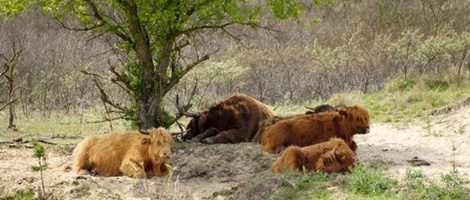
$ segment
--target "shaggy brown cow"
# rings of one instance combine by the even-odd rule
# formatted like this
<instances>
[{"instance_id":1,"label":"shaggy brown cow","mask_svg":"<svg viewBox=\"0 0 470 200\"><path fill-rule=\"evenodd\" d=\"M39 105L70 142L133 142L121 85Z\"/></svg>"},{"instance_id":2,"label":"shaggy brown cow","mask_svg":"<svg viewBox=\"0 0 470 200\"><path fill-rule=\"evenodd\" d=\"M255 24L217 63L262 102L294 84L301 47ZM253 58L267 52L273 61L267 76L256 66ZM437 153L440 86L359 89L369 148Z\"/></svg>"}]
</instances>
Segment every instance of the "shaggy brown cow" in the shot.
<instances>
[{"instance_id":1,"label":"shaggy brown cow","mask_svg":"<svg viewBox=\"0 0 470 200\"><path fill-rule=\"evenodd\" d=\"M304 147L292 146L288 147L280 157L274 163L271 168L272 172L277 173L289 171L301 171L305 170L308 172L325 172L329 173L336 172L350 172L350 167L354 167L355 158L355 154L343 140L338 138L332 138L331 140L317 144Z\"/></svg>"},{"instance_id":2,"label":"shaggy brown cow","mask_svg":"<svg viewBox=\"0 0 470 200\"><path fill-rule=\"evenodd\" d=\"M221 102L213 106L208 110L197 114L191 115L192 119L187 126L188 132L184 135L183 139L187 140L190 139L193 141L205 143L230 143L249 142L256 133L259 127L259 122L263 120L268 119L276 115L275 113L262 103L249 96L242 94L237 94L230 96Z\"/></svg>"},{"instance_id":3,"label":"shaggy brown cow","mask_svg":"<svg viewBox=\"0 0 470 200\"><path fill-rule=\"evenodd\" d=\"M135 178L141 178L155 176L163 176L168 174L171 170L167 162L171 153L170 147L173 143L173 138L168 131L162 128L149 130L149 135L142 134L137 131L125 133L111 134L100 137L88 137L75 148L73 154L74 159L73 170L79 174L95 174L101 176L113 176L126 175Z\"/></svg>"},{"instance_id":4,"label":"shaggy brown cow","mask_svg":"<svg viewBox=\"0 0 470 200\"><path fill-rule=\"evenodd\" d=\"M306 107L310 110L304 114L300 114L288 116L275 116L269 119L264 120L260 122L259 128L255 136L253 137L252 142L260 142L260 139L261 135L267 127L272 125L278 122L279 121L283 120L297 117L311 114L315 114L327 112L338 111L336 108L328 104L323 104L313 108L309 107Z\"/></svg>"},{"instance_id":5,"label":"shaggy brown cow","mask_svg":"<svg viewBox=\"0 0 470 200\"><path fill-rule=\"evenodd\" d=\"M279 122L267 127L261 135L261 143L263 146L263 151L270 153L278 153L283 146L296 145L301 147L315 144L327 141L331 138L334 137L342 138L355 153L357 146L353 139L354 134L365 134L369 132L370 115L366 109L360 106L354 105L356 106L351 106L337 112L329 112L312 115L306 115L279 121Z\"/></svg>"}]
</instances>

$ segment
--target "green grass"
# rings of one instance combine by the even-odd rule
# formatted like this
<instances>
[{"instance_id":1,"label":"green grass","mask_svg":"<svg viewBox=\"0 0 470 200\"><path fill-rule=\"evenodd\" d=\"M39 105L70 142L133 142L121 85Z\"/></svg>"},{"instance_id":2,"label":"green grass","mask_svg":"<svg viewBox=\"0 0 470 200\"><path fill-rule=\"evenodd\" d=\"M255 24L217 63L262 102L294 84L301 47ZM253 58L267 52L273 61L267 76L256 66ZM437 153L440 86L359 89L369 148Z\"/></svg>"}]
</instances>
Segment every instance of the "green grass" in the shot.
<instances>
[{"instance_id":1,"label":"green grass","mask_svg":"<svg viewBox=\"0 0 470 200\"><path fill-rule=\"evenodd\" d=\"M0 113L0 141L11 141L16 138L22 138L25 140L29 140L33 138L57 136L63 136L72 137L75 139L64 139L60 138L54 139L46 139L47 141L59 143L56 147L61 148L65 148L71 144L76 143L84 137L91 135L98 135L116 131L124 131L130 128L130 123L128 123L123 120L117 120L112 122L113 127L112 130L108 122L95 123L95 122L103 119L100 110L94 109L90 109L81 115L74 113L69 113L52 111L51 113L47 115L37 112L31 112L30 116L23 115L21 111L17 111L17 115L14 122L18 130L14 131L8 128L8 116L5 110Z\"/></svg>"},{"instance_id":2,"label":"green grass","mask_svg":"<svg viewBox=\"0 0 470 200\"><path fill-rule=\"evenodd\" d=\"M394 179L386 177L382 169L373 169L364 164L360 164L353 168L349 185L347 186L350 191L355 194L368 197L392 197L393 195L392 189L397 185L398 181Z\"/></svg>"},{"instance_id":3,"label":"green grass","mask_svg":"<svg viewBox=\"0 0 470 200\"><path fill-rule=\"evenodd\" d=\"M248 182L243 183L233 188L228 194L233 194L239 191L250 191L254 189L261 190L265 192L258 192L261 196L252 197L255 199L316 199L354 199L387 200L391 199L402 200L412 200L470 199L470 195L467 188L463 187L467 180L457 174L451 172L442 175L442 181L436 183L429 181L421 171L408 169L403 179L398 179L387 176L382 168L376 168L369 165L369 163L357 165L350 174L336 174L314 173L290 172L275 174L267 174L258 176L253 178Z\"/></svg>"},{"instance_id":4,"label":"green grass","mask_svg":"<svg viewBox=\"0 0 470 200\"><path fill-rule=\"evenodd\" d=\"M442 183L440 184L433 183L427 180L425 175L420 171L408 169L405 176L402 195L404 199L464 199L470 199L470 194L467 188L463 187L466 181L455 172L451 172L441 175Z\"/></svg>"},{"instance_id":5,"label":"green grass","mask_svg":"<svg viewBox=\"0 0 470 200\"><path fill-rule=\"evenodd\" d=\"M317 198L322 199L329 198L330 194L327 189L329 184L328 179L328 174L322 173L289 173L282 176L290 176L295 182L294 187L282 187L282 195L275 198L276 199L298 199L302 197L306 196L317 199Z\"/></svg>"},{"instance_id":6,"label":"green grass","mask_svg":"<svg viewBox=\"0 0 470 200\"><path fill-rule=\"evenodd\" d=\"M431 111L458 102L463 99L470 97L470 86L466 85L458 86L436 78L423 77L418 80L410 80L398 79L390 81L383 90L372 93L365 94L359 91L354 91L346 93L341 93L335 94L329 99L325 101L309 101L298 105L286 104L281 104L269 106L273 109L280 115L285 116L304 113L308 110L304 106L314 106L326 103L334 105L344 104L345 105L359 104L365 106L371 112L372 123L386 123L398 125L402 125L409 122L424 124L429 119Z\"/></svg>"},{"instance_id":7,"label":"green grass","mask_svg":"<svg viewBox=\"0 0 470 200\"><path fill-rule=\"evenodd\" d=\"M35 200L37 199L34 194L34 190L31 188L21 191L19 191L16 193L12 195L8 194L0 194L1 195L0 200Z\"/></svg>"},{"instance_id":8,"label":"green grass","mask_svg":"<svg viewBox=\"0 0 470 200\"><path fill-rule=\"evenodd\" d=\"M469 96L470 86L460 86L450 85L444 81L427 78L417 81L407 81L399 79L389 82L385 89L380 91L368 94L363 94L359 92L344 93L334 95L326 102L333 104L361 104L370 110L372 122L398 124L402 124L407 122L422 123L429 119L430 112L441 107L455 103Z\"/></svg>"}]
</instances>

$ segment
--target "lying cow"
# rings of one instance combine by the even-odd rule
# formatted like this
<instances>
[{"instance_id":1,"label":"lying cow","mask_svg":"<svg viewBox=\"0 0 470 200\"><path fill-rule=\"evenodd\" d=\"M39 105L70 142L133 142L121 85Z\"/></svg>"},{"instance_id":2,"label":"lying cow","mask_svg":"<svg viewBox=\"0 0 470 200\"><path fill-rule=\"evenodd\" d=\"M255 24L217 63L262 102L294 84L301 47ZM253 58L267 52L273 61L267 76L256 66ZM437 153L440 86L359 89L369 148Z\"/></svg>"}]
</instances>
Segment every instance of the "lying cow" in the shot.
<instances>
[{"instance_id":1,"label":"lying cow","mask_svg":"<svg viewBox=\"0 0 470 200\"><path fill-rule=\"evenodd\" d=\"M171 173L171 169L167 163L171 154L171 147L173 143L173 138L169 132L162 128L148 130L148 135L142 134L137 131L121 133L110 134L98 137L92 136L85 139L77 145L73 152L74 163L73 164L73 171L81 175L92 174L103 176L117 176L124 175L135 178L142 178L154 176L164 176Z\"/></svg>"},{"instance_id":2,"label":"lying cow","mask_svg":"<svg viewBox=\"0 0 470 200\"><path fill-rule=\"evenodd\" d=\"M301 147L315 144L327 141L331 138L336 137L343 139L350 147L355 152L357 148L357 144L353 140L353 136L356 134L365 134L369 132L370 116L368 110L360 106L356 105L347 107L336 112L329 112L312 115L305 115L279 121L279 122L267 127L261 135L260 143L263 145L263 151L270 153L279 153L282 147L285 146L296 145Z\"/></svg>"},{"instance_id":3,"label":"lying cow","mask_svg":"<svg viewBox=\"0 0 470 200\"><path fill-rule=\"evenodd\" d=\"M308 172L325 172L329 173L336 172L350 172L350 168L354 167L355 158L355 154L343 140L338 138L333 138L328 141L313 145L304 147L292 146L288 147L280 157L275 162L272 166L271 169L273 173L277 173L291 171L299 171L301 172L305 170Z\"/></svg>"},{"instance_id":4,"label":"lying cow","mask_svg":"<svg viewBox=\"0 0 470 200\"><path fill-rule=\"evenodd\" d=\"M300 114L288 116L275 116L269 119L264 120L260 122L259 128L255 136L253 137L252 142L260 142L260 138L262 133L263 133L266 128L282 120L284 120L302 116L307 115L322 113L327 112L338 111L338 109L328 104L323 104L312 108L310 107L306 107L310 110L304 114Z\"/></svg>"},{"instance_id":5,"label":"lying cow","mask_svg":"<svg viewBox=\"0 0 470 200\"><path fill-rule=\"evenodd\" d=\"M266 120L275 116L275 113L265 105L253 98L243 94L236 94L231 96L230 96L221 102L211 107L207 110L197 114L191 114L185 113L186 116L192 117L192 119L187 126L187 132L183 137L184 140L191 140L196 142L209 143L231 143L250 142L258 130L260 121Z\"/></svg>"}]
</instances>

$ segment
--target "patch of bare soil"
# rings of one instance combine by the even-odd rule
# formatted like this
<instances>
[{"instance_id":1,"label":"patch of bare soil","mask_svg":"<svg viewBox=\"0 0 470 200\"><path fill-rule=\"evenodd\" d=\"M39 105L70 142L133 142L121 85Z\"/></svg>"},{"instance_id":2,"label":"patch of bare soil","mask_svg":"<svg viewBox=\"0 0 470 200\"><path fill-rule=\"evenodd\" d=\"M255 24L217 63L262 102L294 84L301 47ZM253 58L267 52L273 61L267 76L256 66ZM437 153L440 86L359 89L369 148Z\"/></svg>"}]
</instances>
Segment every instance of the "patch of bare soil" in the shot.
<instances>
[{"instance_id":1,"label":"patch of bare soil","mask_svg":"<svg viewBox=\"0 0 470 200\"><path fill-rule=\"evenodd\" d=\"M268 185L284 185L288 187L291 183L276 179L269 179L264 182L233 194L231 189L258 177L270 174L270 166L275 159L277 155L269 155L261 153L259 144L250 143L209 145L182 143L177 143L173 148L171 163L175 173L169 178L155 177L145 180L139 180L126 177L105 177L79 176L71 172L65 172L63 167L71 164L71 155L72 149L55 150L51 148L46 149L49 166L44 173L44 178L47 192L52 192L57 199L150 199L149 197L161 199L235 199L244 198L255 199L266 194L275 194ZM429 125L410 125L406 128L398 129L388 125L380 124L372 124L371 133L354 137L359 145L357 153L360 162L381 162L387 165L387 174L399 180L403 178L407 169L414 169L422 171L425 175L433 181L441 181L441 175L456 169L462 177L469 177L470 171L470 127L470 106L464 105L456 109L441 113L433 118ZM12 148L2 145L0 149L0 195L8 195L29 188L38 188L40 184L39 173L31 171L31 166L38 163L32 156L33 150L28 148Z\"/></svg>"},{"instance_id":2,"label":"patch of bare soil","mask_svg":"<svg viewBox=\"0 0 470 200\"><path fill-rule=\"evenodd\" d=\"M43 173L47 191L52 193L58 199L150 199L149 197L160 199L209 199L216 198L218 193L225 191L255 176L270 173L269 169L271 164L275 159L275 155L266 155L261 153L259 145L251 143L210 145L181 143L177 143L172 150L173 154L170 163L175 171L170 178L158 177L153 177L147 180L141 180L124 177L106 177L80 176L70 172L64 172L66 167L71 165L73 149L57 150L50 149L47 153L49 168ZM40 187L39 173L31 170L31 165L37 165L37 161L32 156L33 150L29 148L2 148L0 152L0 194L7 195L30 188L36 188Z\"/></svg>"},{"instance_id":3,"label":"patch of bare soil","mask_svg":"<svg viewBox=\"0 0 470 200\"><path fill-rule=\"evenodd\" d=\"M458 171L459 175L463 177L469 177L470 171L470 105L463 106L459 104L460 109L447 112L443 112L438 115L434 116L430 123L425 125L410 125L403 129L397 129L387 125L377 124L373 125L370 134L354 137L358 144L359 148L357 153L360 161L371 161L378 160L386 162L388 168L387 173L392 177L398 177L403 178L407 169L413 169L421 171L430 179L437 182L441 181L441 175L448 173L454 170Z\"/></svg>"}]
</instances>

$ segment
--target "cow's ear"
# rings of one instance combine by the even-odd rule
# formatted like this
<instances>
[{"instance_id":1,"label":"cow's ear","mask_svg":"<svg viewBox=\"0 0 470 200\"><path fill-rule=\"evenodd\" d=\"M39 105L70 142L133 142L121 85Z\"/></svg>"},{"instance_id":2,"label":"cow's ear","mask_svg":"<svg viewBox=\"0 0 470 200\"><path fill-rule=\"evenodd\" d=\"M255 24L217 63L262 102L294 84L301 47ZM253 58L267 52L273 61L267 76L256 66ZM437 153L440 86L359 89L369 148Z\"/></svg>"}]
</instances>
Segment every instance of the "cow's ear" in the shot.
<instances>
[{"instance_id":1,"label":"cow's ear","mask_svg":"<svg viewBox=\"0 0 470 200\"><path fill-rule=\"evenodd\" d=\"M348 114L347 113L345 110L339 110L339 114L345 117L347 117Z\"/></svg>"},{"instance_id":2,"label":"cow's ear","mask_svg":"<svg viewBox=\"0 0 470 200\"><path fill-rule=\"evenodd\" d=\"M335 123L339 123L344 116L342 115L337 115L335 116L334 116L333 120Z\"/></svg>"},{"instance_id":3,"label":"cow's ear","mask_svg":"<svg viewBox=\"0 0 470 200\"><path fill-rule=\"evenodd\" d=\"M151 142L150 138L142 138L141 140L141 144L144 145L149 145Z\"/></svg>"},{"instance_id":4,"label":"cow's ear","mask_svg":"<svg viewBox=\"0 0 470 200\"><path fill-rule=\"evenodd\" d=\"M332 163L331 159L330 159L327 157L323 157L321 158L323 161L323 165L326 167L330 166Z\"/></svg>"}]
</instances>

